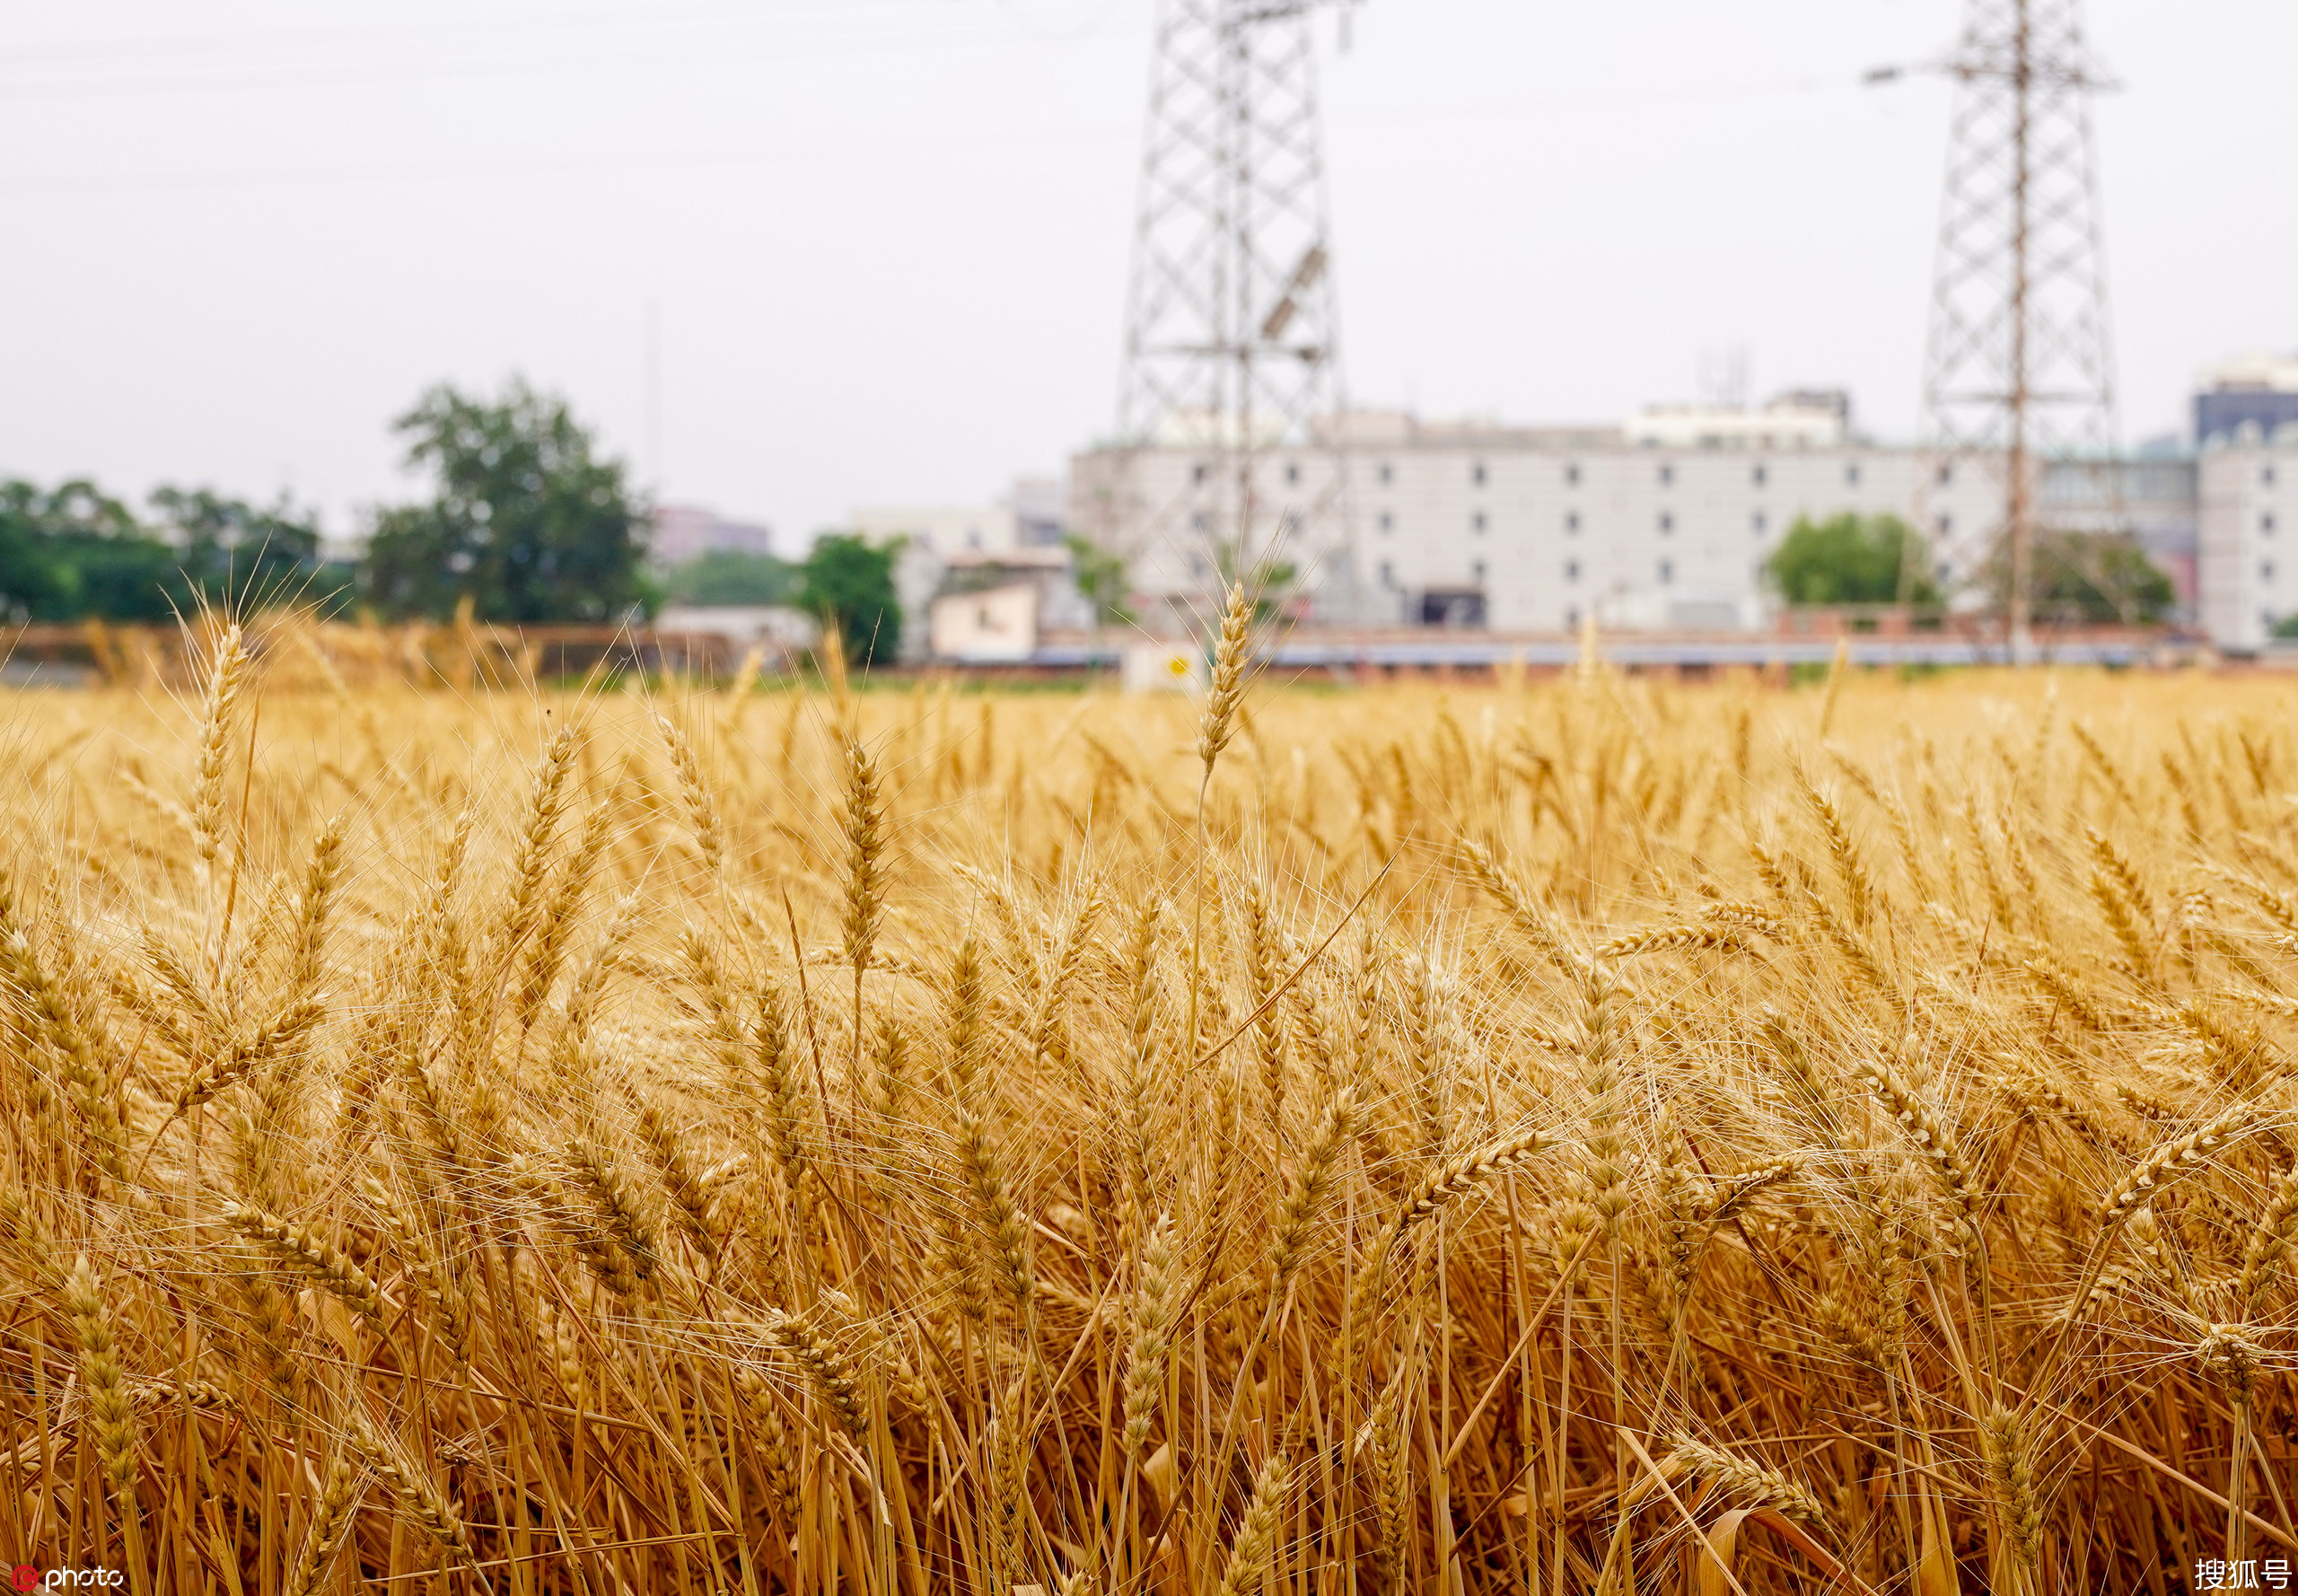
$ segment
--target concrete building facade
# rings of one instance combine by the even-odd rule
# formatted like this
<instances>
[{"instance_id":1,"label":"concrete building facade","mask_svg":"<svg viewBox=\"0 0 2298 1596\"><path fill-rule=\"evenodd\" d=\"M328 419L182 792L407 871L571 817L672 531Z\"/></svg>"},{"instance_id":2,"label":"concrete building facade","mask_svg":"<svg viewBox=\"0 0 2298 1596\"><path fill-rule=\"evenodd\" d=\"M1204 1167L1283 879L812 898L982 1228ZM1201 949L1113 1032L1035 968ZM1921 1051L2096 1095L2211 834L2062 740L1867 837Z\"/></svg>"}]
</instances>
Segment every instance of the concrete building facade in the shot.
<instances>
[{"instance_id":1,"label":"concrete building facade","mask_svg":"<svg viewBox=\"0 0 2298 1596\"><path fill-rule=\"evenodd\" d=\"M2207 445L2198 456L2197 610L2200 627L2218 646L2240 653L2259 650L2273 638L2276 625L2298 614L2298 424L2286 424L2268 438L2252 430L2240 441Z\"/></svg>"},{"instance_id":2,"label":"concrete building facade","mask_svg":"<svg viewBox=\"0 0 2298 1596\"><path fill-rule=\"evenodd\" d=\"M1652 411L1620 427L1511 427L1487 423L1426 424L1403 415L1350 415L1329 450L1276 445L1255 457L1250 481L1257 525L1302 529L1275 554L1296 566L1313 623L1484 627L1508 632L1569 631L1591 614L1608 627L1739 630L1763 623L1763 565L1798 517L1891 513L1922 527L1948 559L1998 519L2004 493L1992 462L1969 459L1943 469L1925 451L1865 442L1849 432L1842 407L1800 397L1761 411ZM1230 508L1246 485L1218 452L1170 447L1091 450L1073 461L1071 511L1080 530L1129 557L1136 587L1150 598L1200 599L1216 579L1213 529L1235 523ZM1125 526L1160 525L1145 547L1122 548ZM1346 474L1347 492L1335 493L1334 472Z\"/></svg>"},{"instance_id":3,"label":"concrete building facade","mask_svg":"<svg viewBox=\"0 0 2298 1596\"><path fill-rule=\"evenodd\" d=\"M2280 428L2298 422L2298 357L2260 354L2226 361L2206 373L2194 399L2194 436L2198 449L2275 434Z\"/></svg>"}]
</instances>

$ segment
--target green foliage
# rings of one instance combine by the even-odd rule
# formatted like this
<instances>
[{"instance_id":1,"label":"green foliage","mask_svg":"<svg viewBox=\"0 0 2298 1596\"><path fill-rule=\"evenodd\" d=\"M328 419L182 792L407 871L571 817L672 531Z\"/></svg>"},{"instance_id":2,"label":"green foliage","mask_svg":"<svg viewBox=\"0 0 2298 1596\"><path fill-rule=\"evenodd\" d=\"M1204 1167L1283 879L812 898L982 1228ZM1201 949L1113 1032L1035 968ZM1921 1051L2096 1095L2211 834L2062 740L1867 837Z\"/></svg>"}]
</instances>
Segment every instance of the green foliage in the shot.
<instances>
[{"instance_id":1,"label":"green foliage","mask_svg":"<svg viewBox=\"0 0 2298 1596\"><path fill-rule=\"evenodd\" d=\"M394 426L409 440L408 463L429 470L435 482L431 502L387 510L377 522L361 573L366 599L385 615L444 618L467 596L477 618L508 622L601 622L618 619L635 608L651 609L659 597L641 575L640 520L619 462L596 457L592 438L559 398L538 393L515 379L497 401L467 395L446 384L434 388Z\"/></svg>"},{"instance_id":2,"label":"green foliage","mask_svg":"<svg viewBox=\"0 0 2298 1596\"><path fill-rule=\"evenodd\" d=\"M190 584L207 601L250 609L275 602L312 603L325 614L338 606L350 587L350 572L321 560L317 522L285 499L267 509L203 488L187 490L164 487L151 495L162 529Z\"/></svg>"},{"instance_id":3,"label":"green foliage","mask_svg":"<svg viewBox=\"0 0 2298 1596\"><path fill-rule=\"evenodd\" d=\"M2298 638L2298 613L2279 617L2271 628L2271 636L2278 639Z\"/></svg>"},{"instance_id":4,"label":"green foliage","mask_svg":"<svg viewBox=\"0 0 2298 1596\"><path fill-rule=\"evenodd\" d=\"M1767 574L1779 593L1790 605L1839 605L1937 602L1939 597L1924 545L1896 515L1864 517L1846 512L1821 522L1799 516L1766 565ZM1909 581L1906 592L1901 592L1902 572Z\"/></svg>"},{"instance_id":5,"label":"green foliage","mask_svg":"<svg viewBox=\"0 0 2298 1596\"><path fill-rule=\"evenodd\" d=\"M1097 625L1127 625L1136 618L1128 603L1130 593L1129 574L1125 558L1097 545L1081 535L1071 533L1063 539L1072 557L1074 579L1080 592L1093 606Z\"/></svg>"},{"instance_id":6,"label":"green foliage","mask_svg":"<svg viewBox=\"0 0 2298 1596\"><path fill-rule=\"evenodd\" d=\"M274 601L326 601L340 592L344 575L320 564L317 527L285 500L268 510L204 489L162 488L152 496L157 520L142 523L126 504L83 478L44 490L22 479L0 482L0 618L53 622L95 618L125 622L164 623L206 602L249 610Z\"/></svg>"},{"instance_id":7,"label":"green foliage","mask_svg":"<svg viewBox=\"0 0 2298 1596\"><path fill-rule=\"evenodd\" d=\"M702 605L769 605L793 603L801 585L800 566L771 555L732 550L710 550L669 571L663 578L664 592L672 602Z\"/></svg>"},{"instance_id":8,"label":"green foliage","mask_svg":"<svg viewBox=\"0 0 2298 1596\"><path fill-rule=\"evenodd\" d=\"M2045 531L2037 536L2034 548L2033 615L2037 621L2057 624L2136 625L2160 622L2175 604L2175 590L2168 576L2153 565L2133 536ZM2008 592L2007 559L1999 557L1988 569L1999 592Z\"/></svg>"},{"instance_id":9,"label":"green foliage","mask_svg":"<svg viewBox=\"0 0 2298 1596\"><path fill-rule=\"evenodd\" d=\"M1298 565L1266 554L1247 567L1241 562L1235 543L1224 541L1215 545L1214 557L1221 589L1214 622L1217 627L1217 609L1230 588L1241 582L1252 599L1255 625L1266 625L1279 614L1283 601L1298 580Z\"/></svg>"},{"instance_id":10,"label":"green foliage","mask_svg":"<svg viewBox=\"0 0 2298 1596\"><path fill-rule=\"evenodd\" d=\"M898 657L903 618L892 577L899 544L873 546L858 533L827 533L818 539L803 565L797 603L838 629L849 660L868 664L890 662Z\"/></svg>"}]
</instances>

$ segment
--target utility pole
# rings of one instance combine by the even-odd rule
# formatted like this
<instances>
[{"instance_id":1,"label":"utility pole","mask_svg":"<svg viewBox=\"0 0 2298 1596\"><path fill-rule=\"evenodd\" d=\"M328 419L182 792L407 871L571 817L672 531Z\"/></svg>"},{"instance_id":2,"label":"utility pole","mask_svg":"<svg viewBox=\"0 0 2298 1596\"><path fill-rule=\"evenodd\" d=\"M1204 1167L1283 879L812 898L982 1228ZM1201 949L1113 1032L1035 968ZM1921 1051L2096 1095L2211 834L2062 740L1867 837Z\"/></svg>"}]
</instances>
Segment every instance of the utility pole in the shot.
<instances>
[{"instance_id":1,"label":"utility pole","mask_svg":"<svg viewBox=\"0 0 2298 1596\"><path fill-rule=\"evenodd\" d=\"M1339 364L1311 20L1329 4L1346 18L1353 0L1161 0L1143 162L1116 447L1104 454L1096 533L1155 588L1202 601L1230 579L1253 580L1284 558L1313 584L1316 563L1346 549ZM1291 465L1279 478L1267 457L1281 448ZM1175 451L1192 462L1175 479Z\"/></svg>"},{"instance_id":2,"label":"utility pole","mask_svg":"<svg viewBox=\"0 0 2298 1596\"><path fill-rule=\"evenodd\" d=\"M1955 85L1925 367L1925 408L1932 460L1925 501L1934 555L1956 575L2003 560L2007 578L2002 614L2011 655L2022 662L2036 657L2032 624L2039 488L2047 469L2077 463L2107 473L2107 498L2119 505L2113 369L2100 239L2090 96L2115 87L2098 65L2083 30L2082 0L1967 0L1962 36L1946 55L1912 68L1879 68L1868 80L1888 81L1908 70L1948 77ZM1995 525L1952 526L1940 503L1960 472L2001 470L2001 514Z\"/></svg>"}]
</instances>

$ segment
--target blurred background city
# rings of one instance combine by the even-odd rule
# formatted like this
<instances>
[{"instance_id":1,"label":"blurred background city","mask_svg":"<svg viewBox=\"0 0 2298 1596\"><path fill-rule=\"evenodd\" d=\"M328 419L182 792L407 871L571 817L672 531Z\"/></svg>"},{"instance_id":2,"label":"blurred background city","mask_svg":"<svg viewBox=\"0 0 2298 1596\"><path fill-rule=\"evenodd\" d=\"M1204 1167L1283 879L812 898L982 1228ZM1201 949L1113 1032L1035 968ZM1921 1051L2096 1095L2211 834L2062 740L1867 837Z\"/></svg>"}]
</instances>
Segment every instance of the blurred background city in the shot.
<instances>
[{"instance_id":1,"label":"blurred background city","mask_svg":"<svg viewBox=\"0 0 2298 1596\"><path fill-rule=\"evenodd\" d=\"M309 605L333 618L707 670L796 668L831 625L870 668L1188 681L1204 616L1235 581L1259 593L1278 663L1330 674L1559 664L1593 631L1627 664L1790 667L1847 649L1869 662L2268 660L2298 649L2298 320L2283 110L2298 12L2260 0L1756 0L1554 8L1464 0L727 0L539 4L98 4L10 10L0 35L0 177L18 223L0 277L0 613L13 681L116 675L194 604Z\"/></svg>"}]
</instances>

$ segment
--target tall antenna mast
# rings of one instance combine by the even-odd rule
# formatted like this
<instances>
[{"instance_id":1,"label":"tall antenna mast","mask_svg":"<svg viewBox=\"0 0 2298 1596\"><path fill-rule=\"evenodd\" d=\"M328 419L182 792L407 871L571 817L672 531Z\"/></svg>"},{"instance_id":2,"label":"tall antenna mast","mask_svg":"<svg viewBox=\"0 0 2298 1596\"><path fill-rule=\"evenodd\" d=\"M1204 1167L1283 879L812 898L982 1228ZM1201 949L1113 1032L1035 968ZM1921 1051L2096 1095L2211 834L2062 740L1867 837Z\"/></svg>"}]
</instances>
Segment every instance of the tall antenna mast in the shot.
<instances>
[{"instance_id":1,"label":"tall antenna mast","mask_svg":"<svg viewBox=\"0 0 2298 1596\"><path fill-rule=\"evenodd\" d=\"M1350 0L1162 0L1158 14L1118 416L1121 447L1111 540L1128 559L1164 564L1185 587L1203 592L1223 577L1252 579L1282 556L1297 558L1328 539L1342 479L1336 436L1319 434L1320 418L1338 417L1340 387L1311 17L1322 4L1339 4L1345 28ZM1276 445L1312 445L1334 456L1309 486L1267 481L1260 458ZM1178 492L1142 466L1142 452L1161 447L1195 450L1203 462Z\"/></svg>"},{"instance_id":2,"label":"tall antenna mast","mask_svg":"<svg viewBox=\"0 0 2298 1596\"><path fill-rule=\"evenodd\" d=\"M2057 460L2095 462L2113 482L2117 435L2113 375L2100 239L2090 96L2115 87L2100 68L2083 31L2081 0L1967 0L1963 34L1947 56L1916 69L1949 76L1957 85L1947 162L1924 394L1937 484L1953 471L2000 460L2004 491L2002 522L1956 542L1983 558L1999 540L2008 544L2007 628L2013 659L2031 660L2037 492L2043 466ZM1889 67L1869 75L1875 81L1899 75Z\"/></svg>"}]
</instances>

